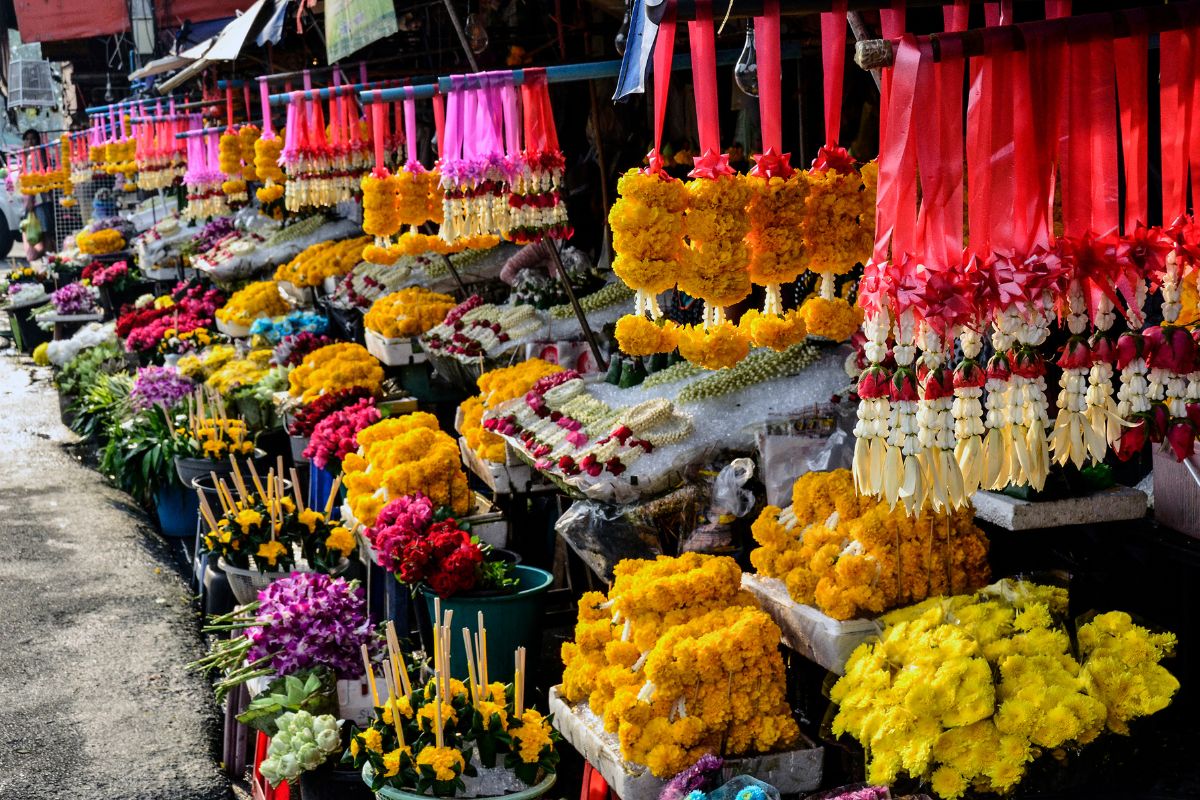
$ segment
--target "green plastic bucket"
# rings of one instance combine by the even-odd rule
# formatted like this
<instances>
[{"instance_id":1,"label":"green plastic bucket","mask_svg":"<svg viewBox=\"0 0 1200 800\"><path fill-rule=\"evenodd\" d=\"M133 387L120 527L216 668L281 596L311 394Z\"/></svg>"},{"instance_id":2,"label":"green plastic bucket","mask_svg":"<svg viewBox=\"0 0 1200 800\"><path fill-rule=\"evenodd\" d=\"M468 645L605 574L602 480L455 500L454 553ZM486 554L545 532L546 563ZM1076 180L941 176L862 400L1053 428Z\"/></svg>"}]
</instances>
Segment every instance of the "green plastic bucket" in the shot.
<instances>
[{"instance_id":1,"label":"green plastic bucket","mask_svg":"<svg viewBox=\"0 0 1200 800\"><path fill-rule=\"evenodd\" d=\"M539 653L542 622L541 618L545 596L554 578L549 572L525 565L516 565L513 573L520 581L518 591L513 594L478 596L458 595L441 601L442 612L453 610L452 627L451 674L460 677L467 674L466 652L461 633L463 627L469 628L473 637L478 633L478 612L482 610L487 634L489 681L511 682L514 671L514 652L519 645L527 649L527 661L535 664ZM421 586L429 615L433 620L436 594L426 586Z\"/></svg>"}]
</instances>

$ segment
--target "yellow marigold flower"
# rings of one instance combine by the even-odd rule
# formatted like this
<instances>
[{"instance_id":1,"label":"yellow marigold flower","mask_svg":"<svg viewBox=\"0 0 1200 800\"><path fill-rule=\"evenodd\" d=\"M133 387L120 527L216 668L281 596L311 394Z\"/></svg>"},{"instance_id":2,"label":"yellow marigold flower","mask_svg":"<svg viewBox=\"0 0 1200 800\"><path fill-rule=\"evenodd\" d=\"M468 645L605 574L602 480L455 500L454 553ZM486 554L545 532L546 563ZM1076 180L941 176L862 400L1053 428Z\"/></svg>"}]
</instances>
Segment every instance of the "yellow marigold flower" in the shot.
<instances>
[{"instance_id":1,"label":"yellow marigold flower","mask_svg":"<svg viewBox=\"0 0 1200 800\"><path fill-rule=\"evenodd\" d=\"M274 567L279 558L287 554L288 550L286 546L276 540L272 540L261 544L255 554L257 558L266 560L270 567Z\"/></svg>"},{"instance_id":2,"label":"yellow marigold flower","mask_svg":"<svg viewBox=\"0 0 1200 800\"><path fill-rule=\"evenodd\" d=\"M407 746L390 751L383 755L384 773L384 777L394 777L398 775L404 760L411 760L411 748Z\"/></svg>"},{"instance_id":3,"label":"yellow marigold flower","mask_svg":"<svg viewBox=\"0 0 1200 800\"><path fill-rule=\"evenodd\" d=\"M338 526L333 528L330 534L326 539L325 544L330 551L338 551L345 557L350 555L355 549L357 545L354 537L346 527L342 526Z\"/></svg>"},{"instance_id":4,"label":"yellow marigold flower","mask_svg":"<svg viewBox=\"0 0 1200 800\"><path fill-rule=\"evenodd\" d=\"M839 342L849 339L859 328L862 322L862 311L841 298L809 297L801 307L800 311L810 335L823 337L832 341Z\"/></svg>"},{"instance_id":5,"label":"yellow marigold flower","mask_svg":"<svg viewBox=\"0 0 1200 800\"><path fill-rule=\"evenodd\" d=\"M439 781L450 781L455 779L465 767L465 762L460 752L452 747L439 747L430 745L422 749L418 755L416 761L418 767L429 767L433 770L435 779Z\"/></svg>"}]
</instances>

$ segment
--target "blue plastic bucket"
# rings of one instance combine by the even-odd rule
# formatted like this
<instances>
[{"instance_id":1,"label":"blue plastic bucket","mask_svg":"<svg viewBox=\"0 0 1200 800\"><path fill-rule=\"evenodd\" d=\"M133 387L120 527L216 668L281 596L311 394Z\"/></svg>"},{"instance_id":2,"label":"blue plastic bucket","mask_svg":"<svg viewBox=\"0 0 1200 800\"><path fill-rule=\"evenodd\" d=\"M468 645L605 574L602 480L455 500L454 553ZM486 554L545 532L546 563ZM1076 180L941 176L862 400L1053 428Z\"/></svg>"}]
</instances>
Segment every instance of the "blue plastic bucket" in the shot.
<instances>
[{"instance_id":1,"label":"blue plastic bucket","mask_svg":"<svg viewBox=\"0 0 1200 800\"><path fill-rule=\"evenodd\" d=\"M175 538L195 537L199 505L198 498L194 491L190 491L173 481L159 488L155 494L156 510L160 528L164 536Z\"/></svg>"}]
</instances>

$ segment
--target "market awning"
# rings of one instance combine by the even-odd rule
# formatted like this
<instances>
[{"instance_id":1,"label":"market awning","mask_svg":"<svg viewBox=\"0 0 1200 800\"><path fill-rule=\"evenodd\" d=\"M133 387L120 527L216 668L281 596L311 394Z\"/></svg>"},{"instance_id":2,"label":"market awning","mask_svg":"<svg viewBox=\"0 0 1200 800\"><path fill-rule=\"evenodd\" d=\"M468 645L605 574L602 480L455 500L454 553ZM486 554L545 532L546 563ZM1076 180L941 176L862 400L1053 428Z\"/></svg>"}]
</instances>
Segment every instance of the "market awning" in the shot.
<instances>
[{"instance_id":1,"label":"market awning","mask_svg":"<svg viewBox=\"0 0 1200 800\"><path fill-rule=\"evenodd\" d=\"M190 64L176 75L159 85L157 90L162 94L167 94L181 84L198 75L213 62L236 60L249 34L268 0L257 0L254 4L242 14L231 21L216 37L186 50L180 56L191 60Z\"/></svg>"},{"instance_id":2,"label":"market awning","mask_svg":"<svg viewBox=\"0 0 1200 800\"><path fill-rule=\"evenodd\" d=\"M14 0L17 27L24 42L51 42L104 36L131 30L127 0L90 0L85 4L75 0ZM247 4L247 0L173 0L169 3L156 3L158 22L161 29L174 29L185 20L198 22L229 17Z\"/></svg>"},{"instance_id":3,"label":"market awning","mask_svg":"<svg viewBox=\"0 0 1200 800\"><path fill-rule=\"evenodd\" d=\"M180 68L189 64L194 60L179 54L170 54L153 60L129 75L130 80L138 80Z\"/></svg>"}]
</instances>

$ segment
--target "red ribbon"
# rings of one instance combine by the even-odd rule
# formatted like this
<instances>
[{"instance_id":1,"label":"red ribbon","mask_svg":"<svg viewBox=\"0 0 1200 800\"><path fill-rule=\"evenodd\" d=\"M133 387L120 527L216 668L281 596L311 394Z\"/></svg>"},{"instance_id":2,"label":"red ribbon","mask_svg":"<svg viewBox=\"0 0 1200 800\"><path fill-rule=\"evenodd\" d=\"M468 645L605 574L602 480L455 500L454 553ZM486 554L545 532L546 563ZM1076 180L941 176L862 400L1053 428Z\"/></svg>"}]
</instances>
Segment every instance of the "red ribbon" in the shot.
<instances>
[{"instance_id":1,"label":"red ribbon","mask_svg":"<svg viewBox=\"0 0 1200 800\"><path fill-rule=\"evenodd\" d=\"M1120 109L1121 137L1123 148L1126 195L1125 199L1124 232L1131 235L1139 223L1148 224L1148 141L1147 135L1148 109L1147 85L1148 75L1147 59L1148 35L1143 25L1139 25L1131 36L1118 39L1113 42Z\"/></svg>"},{"instance_id":2,"label":"red ribbon","mask_svg":"<svg viewBox=\"0 0 1200 800\"><path fill-rule=\"evenodd\" d=\"M446 122L445 117L444 97L440 94L435 94L432 98L432 102L433 108L438 149L438 155L441 156L444 141L445 127Z\"/></svg>"},{"instance_id":3,"label":"red ribbon","mask_svg":"<svg viewBox=\"0 0 1200 800\"><path fill-rule=\"evenodd\" d=\"M825 147L833 149L837 144L840 132L847 22L847 0L834 0L830 11L821 13L821 27L824 99Z\"/></svg>"},{"instance_id":4,"label":"red ribbon","mask_svg":"<svg viewBox=\"0 0 1200 800\"><path fill-rule=\"evenodd\" d=\"M692 177L714 178L734 173L728 164L728 156L721 153L716 72L715 39L713 31L712 0L696 0L695 19L688 22L689 42L692 60L693 84L701 156L694 158L695 168L688 174Z\"/></svg>"},{"instance_id":5,"label":"red ribbon","mask_svg":"<svg viewBox=\"0 0 1200 800\"><path fill-rule=\"evenodd\" d=\"M385 104L381 102L371 104L373 137L375 164L374 174L378 177L382 177L386 171L384 153L384 131L386 108Z\"/></svg>"},{"instance_id":6,"label":"red ribbon","mask_svg":"<svg viewBox=\"0 0 1200 800\"><path fill-rule=\"evenodd\" d=\"M915 158L912 131L913 104L921 55L913 36L905 34L898 41L891 79L892 83L886 139L880 148L875 245L872 261L877 265L884 265L889 259L889 251L894 259L911 250L912 223L908 221L915 218L915 170L910 162Z\"/></svg>"},{"instance_id":7,"label":"red ribbon","mask_svg":"<svg viewBox=\"0 0 1200 800\"><path fill-rule=\"evenodd\" d=\"M523 112L523 126L525 149L528 153L558 152L559 148L555 122L544 68L529 68L524 70L524 80L521 86L521 97Z\"/></svg>"},{"instance_id":8,"label":"red ribbon","mask_svg":"<svg viewBox=\"0 0 1200 800\"><path fill-rule=\"evenodd\" d=\"M1187 149L1187 134L1190 127L1193 108L1192 69L1193 31L1173 30L1160 33L1160 118L1162 165L1162 212L1164 225L1170 225L1186 213L1187 173L1188 166Z\"/></svg>"},{"instance_id":9,"label":"red ribbon","mask_svg":"<svg viewBox=\"0 0 1200 800\"><path fill-rule=\"evenodd\" d=\"M782 152L781 87L780 16L779 0L764 0L763 15L754 19L759 89L759 101L763 152L775 151Z\"/></svg>"},{"instance_id":10,"label":"red ribbon","mask_svg":"<svg viewBox=\"0 0 1200 800\"><path fill-rule=\"evenodd\" d=\"M668 3L658 28L652 62L654 85L654 144L649 156L648 173L659 173L662 169L661 146L665 117L667 98L673 58L676 19L674 3Z\"/></svg>"}]
</instances>

